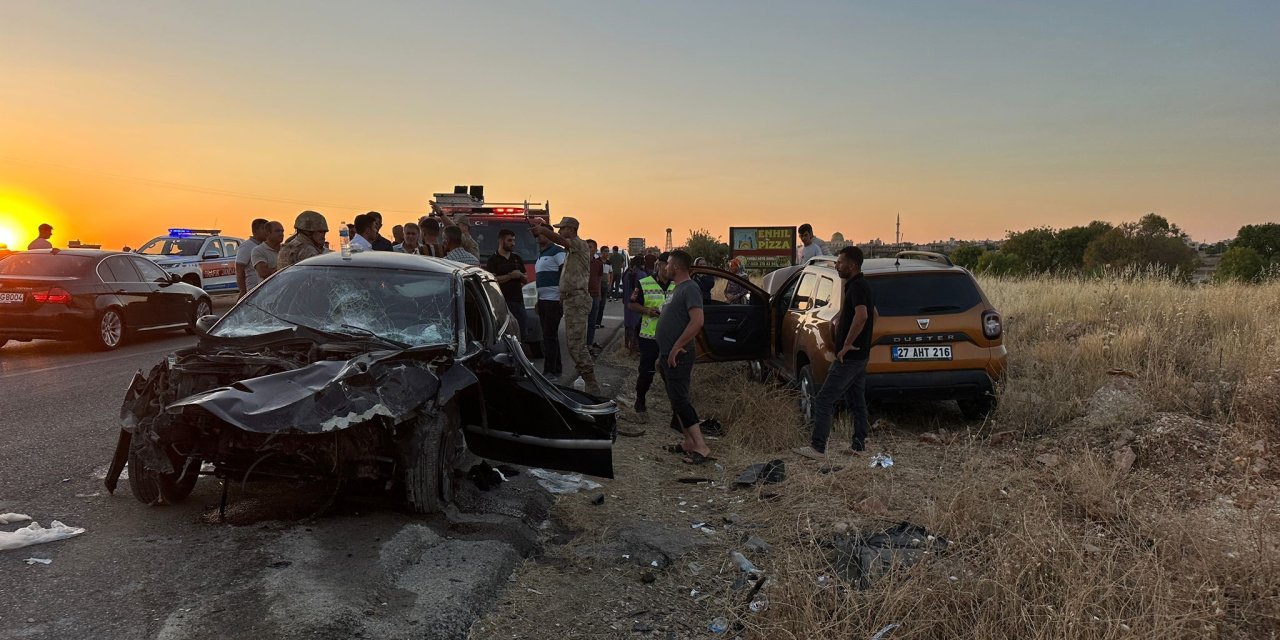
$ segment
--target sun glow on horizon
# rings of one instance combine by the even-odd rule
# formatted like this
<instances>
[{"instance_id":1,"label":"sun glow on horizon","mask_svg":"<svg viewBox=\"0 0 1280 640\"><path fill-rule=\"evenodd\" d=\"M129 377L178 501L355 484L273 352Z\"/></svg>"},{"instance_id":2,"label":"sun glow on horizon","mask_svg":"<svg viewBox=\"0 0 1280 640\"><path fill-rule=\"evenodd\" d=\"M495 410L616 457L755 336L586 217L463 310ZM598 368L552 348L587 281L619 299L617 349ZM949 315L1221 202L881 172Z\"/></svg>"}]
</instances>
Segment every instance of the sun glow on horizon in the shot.
<instances>
[{"instance_id":1,"label":"sun glow on horizon","mask_svg":"<svg viewBox=\"0 0 1280 640\"><path fill-rule=\"evenodd\" d=\"M6 245L11 250L25 249L28 243L36 237L39 224L46 223L53 225L55 229L55 247L57 230L62 220L51 209L34 196L8 188L0 188L0 245Z\"/></svg>"}]
</instances>

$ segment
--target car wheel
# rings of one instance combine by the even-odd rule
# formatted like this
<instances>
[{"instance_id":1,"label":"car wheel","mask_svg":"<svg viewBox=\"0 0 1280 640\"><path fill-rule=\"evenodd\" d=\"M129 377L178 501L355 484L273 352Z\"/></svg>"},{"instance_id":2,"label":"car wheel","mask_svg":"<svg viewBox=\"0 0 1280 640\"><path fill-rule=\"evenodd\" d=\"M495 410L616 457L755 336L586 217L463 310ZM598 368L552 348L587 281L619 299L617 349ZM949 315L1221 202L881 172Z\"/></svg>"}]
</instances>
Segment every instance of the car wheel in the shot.
<instances>
[{"instance_id":1,"label":"car wheel","mask_svg":"<svg viewBox=\"0 0 1280 640\"><path fill-rule=\"evenodd\" d=\"M103 312L99 317L92 341L97 348L104 350L113 350L119 347L124 340L125 332L125 324L121 315L119 309L111 308Z\"/></svg>"},{"instance_id":2,"label":"car wheel","mask_svg":"<svg viewBox=\"0 0 1280 640\"><path fill-rule=\"evenodd\" d=\"M186 330L187 333L194 335L196 332L195 328L197 320L204 316L212 314L212 306L210 301L206 298L201 298L197 304L194 313Z\"/></svg>"},{"instance_id":3,"label":"car wheel","mask_svg":"<svg viewBox=\"0 0 1280 640\"><path fill-rule=\"evenodd\" d=\"M139 446L146 446L140 439L135 439L130 449L128 461L129 484L134 497L140 502L151 505L166 505L180 503L191 494L196 484L202 463L199 459L170 454L171 461L177 471L173 473L163 473L146 468L139 452Z\"/></svg>"},{"instance_id":4,"label":"car wheel","mask_svg":"<svg viewBox=\"0 0 1280 640\"><path fill-rule=\"evenodd\" d=\"M994 409L996 404L994 396L985 395L976 398L958 399L957 403L964 417L969 420L985 420Z\"/></svg>"},{"instance_id":5,"label":"car wheel","mask_svg":"<svg viewBox=\"0 0 1280 640\"><path fill-rule=\"evenodd\" d=\"M452 501L454 492L453 454L461 437L459 412L456 403L451 402L435 415L422 415L413 427L405 450L404 485L406 503L411 510L417 513L432 513L440 511L445 505Z\"/></svg>"},{"instance_id":6,"label":"car wheel","mask_svg":"<svg viewBox=\"0 0 1280 640\"><path fill-rule=\"evenodd\" d=\"M817 390L815 386L812 373L812 369L810 365L805 365L801 367L798 378L799 396L800 410L806 426L812 426L813 422L814 402L816 398Z\"/></svg>"}]
</instances>

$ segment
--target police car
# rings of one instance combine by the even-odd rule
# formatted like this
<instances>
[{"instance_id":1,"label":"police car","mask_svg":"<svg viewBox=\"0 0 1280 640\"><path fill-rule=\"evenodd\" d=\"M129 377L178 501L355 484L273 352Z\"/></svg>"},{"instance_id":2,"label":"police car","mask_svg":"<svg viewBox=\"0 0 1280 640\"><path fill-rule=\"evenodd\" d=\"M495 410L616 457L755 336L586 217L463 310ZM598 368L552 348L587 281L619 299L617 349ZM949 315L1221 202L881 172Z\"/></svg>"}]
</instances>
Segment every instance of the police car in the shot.
<instances>
[{"instance_id":1,"label":"police car","mask_svg":"<svg viewBox=\"0 0 1280 640\"><path fill-rule=\"evenodd\" d=\"M198 229L168 229L168 235L155 238L135 251L148 258L169 273L179 275L183 281L212 293L237 291L235 272L235 255L243 239L220 235L220 230Z\"/></svg>"}]
</instances>

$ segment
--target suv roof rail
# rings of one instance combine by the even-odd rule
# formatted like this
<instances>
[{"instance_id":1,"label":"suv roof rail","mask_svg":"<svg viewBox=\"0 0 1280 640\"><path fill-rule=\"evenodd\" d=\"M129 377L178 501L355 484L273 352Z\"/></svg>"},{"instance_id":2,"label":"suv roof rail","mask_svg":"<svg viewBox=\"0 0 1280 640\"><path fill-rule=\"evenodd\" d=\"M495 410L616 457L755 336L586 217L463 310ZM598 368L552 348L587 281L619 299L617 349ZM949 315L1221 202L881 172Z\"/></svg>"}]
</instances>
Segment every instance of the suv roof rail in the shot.
<instances>
[{"instance_id":1,"label":"suv roof rail","mask_svg":"<svg viewBox=\"0 0 1280 640\"><path fill-rule=\"evenodd\" d=\"M895 253L895 260L906 258L910 258L915 256L925 260L944 263L947 266L954 266L954 263L946 255L936 252L916 250L906 250Z\"/></svg>"}]
</instances>

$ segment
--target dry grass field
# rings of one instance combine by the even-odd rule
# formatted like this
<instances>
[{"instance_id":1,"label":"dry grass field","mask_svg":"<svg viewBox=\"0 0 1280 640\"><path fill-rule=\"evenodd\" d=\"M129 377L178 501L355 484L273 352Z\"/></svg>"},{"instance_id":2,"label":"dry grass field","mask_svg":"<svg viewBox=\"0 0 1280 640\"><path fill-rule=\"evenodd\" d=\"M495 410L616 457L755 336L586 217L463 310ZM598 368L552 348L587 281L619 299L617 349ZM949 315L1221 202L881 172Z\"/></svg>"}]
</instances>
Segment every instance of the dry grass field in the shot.
<instances>
[{"instance_id":1,"label":"dry grass field","mask_svg":"<svg viewBox=\"0 0 1280 640\"><path fill-rule=\"evenodd\" d=\"M964 421L952 402L878 407L868 451L890 453L896 464L872 469L866 457L807 462L788 451L806 440L791 389L747 381L741 366L698 366L694 404L726 425L727 436L713 443L720 469L693 469L658 450L675 436L665 428L666 401L652 397L649 434L616 445L617 479L606 484L607 503L595 507L587 496L567 496L555 509L577 538L520 569L510 599L473 630L473 638L610 637L870 638L892 624L883 639L1280 638L1280 345L1280 285L1189 287L1152 277L1138 280L983 279L981 285L1005 316L1011 368L996 412L985 422ZM910 567L895 569L863 589L841 577L839 546L854 534L876 532L905 520L951 541L947 548ZM718 531L661 570L585 553L637 527L678 532L704 520ZM733 490L729 482L746 464L784 458L788 477L780 484ZM768 580L754 597L728 554L744 550ZM732 624L725 636L708 633L707 623L720 616ZM745 551L750 535L768 541L769 551ZM715 484L679 484L688 475L707 475ZM848 437L848 424L837 424L832 449ZM768 607L753 612L747 605L762 594ZM609 359L620 368L635 364L615 353Z\"/></svg>"}]
</instances>

